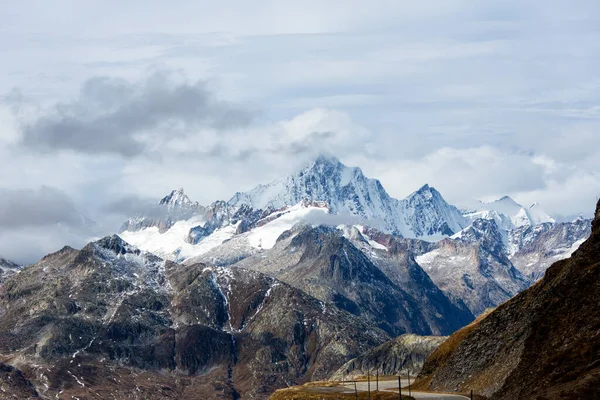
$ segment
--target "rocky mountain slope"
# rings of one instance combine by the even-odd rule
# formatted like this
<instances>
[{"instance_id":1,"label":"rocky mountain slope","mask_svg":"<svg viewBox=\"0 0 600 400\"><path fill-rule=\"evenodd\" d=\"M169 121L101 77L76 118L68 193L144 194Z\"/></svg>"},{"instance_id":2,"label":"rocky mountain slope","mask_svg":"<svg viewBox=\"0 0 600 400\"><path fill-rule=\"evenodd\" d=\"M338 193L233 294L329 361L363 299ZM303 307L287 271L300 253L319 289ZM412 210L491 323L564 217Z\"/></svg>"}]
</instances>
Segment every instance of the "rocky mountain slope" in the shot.
<instances>
[{"instance_id":1,"label":"rocky mountain slope","mask_svg":"<svg viewBox=\"0 0 600 400\"><path fill-rule=\"evenodd\" d=\"M369 321L379 321L381 327L394 336L408 331L423 334L447 334L469 322L476 315L509 299L541 277L549 263L569 256L589 233L583 221L556 224L537 204L527 209L506 196L492 203L478 203L469 212L462 212L447 203L436 189L426 185L402 201L390 197L377 180L366 178L360 169L347 167L334 157L320 156L295 173L266 185L260 185L247 193L237 193L229 202L217 201L204 208L188 198L181 190L174 191L157 204L164 218L136 217L127 223L121 237L139 247L165 258L189 264L200 262L218 266L239 265L269 274ZM297 224L330 229L328 235L316 235L328 245L319 244L319 250L308 241L299 247L291 246L291 235L279 245L278 238L286 231L299 233L291 229ZM334 276L323 271L328 264L355 270L351 273ZM349 290L353 285L361 286L359 291ZM382 310L384 304L392 309Z\"/></svg>"},{"instance_id":2,"label":"rocky mountain slope","mask_svg":"<svg viewBox=\"0 0 600 400\"><path fill-rule=\"evenodd\" d=\"M405 376L408 374L414 376L421 372L424 363L427 357L442 343L447 339L447 337L435 336L421 336L410 334L405 334L368 351L349 361L341 367L331 376L330 380L339 381L349 379L358 376L363 376L368 374L375 374L376 370L380 376L385 375L400 375Z\"/></svg>"},{"instance_id":3,"label":"rocky mountain slope","mask_svg":"<svg viewBox=\"0 0 600 400\"><path fill-rule=\"evenodd\" d=\"M358 247L338 229L321 226L300 225L282 233L272 249L267 252L257 253L237 262L233 266L256 270L276 277L332 305L355 315L395 336L408 332L422 334L447 334L470 322L474 317L467 309L455 306L431 281L416 263L406 263L402 256L389 261L390 270L387 274L372 261L365 250ZM237 242L233 240L222 247L237 246Z\"/></svg>"},{"instance_id":4,"label":"rocky mountain slope","mask_svg":"<svg viewBox=\"0 0 600 400\"><path fill-rule=\"evenodd\" d=\"M600 261L600 202L596 209L590 238L568 259L557 262L548 269L543 279L530 288L471 325L454 334L428 358L418 384L422 388L446 391L465 391L470 389L494 399L596 399L600 390Z\"/></svg>"},{"instance_id":5,"label":"rocky mountain slope","mask_svg":"<svg viewBox=\"0 0 600 400\"><path fill-rule=\"evenodd\" d=\"M473 222L471 226L451 237L437 243L434 250L416 257L416 261L427 273L436 285L451 298L463 301L474 315L479 315L487 308L494 307L509 299L530 286L533 282L516 269L507 257L500 231L494 220L480 219Z\"/></svg>"},{"instance_id":6,"label":"rocky mountain slope","mask_svg":"<svg viewBox=\"0 0 600 400\"><path fill-rule=\"evenodd\" d=\"M242 269L215 268L200 264L181 266L137 249L114 235L89 244L80 251L66 247L9 278L0 288L0 375L12 381L1 385L12 391L16 387L42 398L247 399L265 399L275 388L327 377L346 361L372 347L389 340L389 336L350 314L331 307L297 289L266 275Z\"/></svg>"},{"instance_id":7,"label":"rocky mountain slope","mask_svg":"<svg viewBox=\"0 0 600 400\"><path fill-rule=\"evenodd\" d=\"M586 219L578 219L572 222L560 223L545 223L533 226L524 226L510 232L508 237L509 257L512 263L525 275L534 280L541 279L548 267L555 262L569 257L589 236L591 232L591 221Z\"/></svg>"},{"instance_id":8,"label":"rocky mountain slope","mask_svg":"<svg viewBox=\"0 0 600 400\"><path fill-rule=\"evenodd\" d=\"M442 329L431 329L431 334L447 334L454 331L457 325L463 326L473 319L472 313L461 300L451 299L434 283L428 275L415 260L415 255L424 253L434 248L435 244L419 240L402 238L381 232L369 227L343 227L343 234L357 248L394 283L415 299L419 308L431 326L438 326Z\"/></svg>"}]
</instances>

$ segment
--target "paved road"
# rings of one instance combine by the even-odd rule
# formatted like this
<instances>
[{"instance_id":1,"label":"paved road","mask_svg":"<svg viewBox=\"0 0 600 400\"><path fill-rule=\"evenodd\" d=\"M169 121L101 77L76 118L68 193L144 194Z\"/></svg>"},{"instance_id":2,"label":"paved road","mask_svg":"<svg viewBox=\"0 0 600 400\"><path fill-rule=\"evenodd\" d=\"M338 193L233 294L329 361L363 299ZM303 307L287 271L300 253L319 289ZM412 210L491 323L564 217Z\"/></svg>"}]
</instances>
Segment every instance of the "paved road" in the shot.
<instances>
[{"instance_id":1,"label":"paved road","mask_svg":"<svg viewBox=\"0 0 600 400\"><path fill-rule=\"evenodd\" d=\"M411 394L415 399L436 400L464 400L469 398L461 395L447 394L418 392L412 391ZM379 381L379 391L388 390L398 391L398 384L396 380ZM357 389L360 391L367 391L368 387L368 382L357 382ZM346 383L344 386L344 392L349 393L354 391L354 383ZM408 389L405 387L408 386L408 379L402 379L402 385L403 387L402 394L408 394ZM371 382L371 391L375 390L376 386L376 382Z\"/></svg>"}]
</instances>

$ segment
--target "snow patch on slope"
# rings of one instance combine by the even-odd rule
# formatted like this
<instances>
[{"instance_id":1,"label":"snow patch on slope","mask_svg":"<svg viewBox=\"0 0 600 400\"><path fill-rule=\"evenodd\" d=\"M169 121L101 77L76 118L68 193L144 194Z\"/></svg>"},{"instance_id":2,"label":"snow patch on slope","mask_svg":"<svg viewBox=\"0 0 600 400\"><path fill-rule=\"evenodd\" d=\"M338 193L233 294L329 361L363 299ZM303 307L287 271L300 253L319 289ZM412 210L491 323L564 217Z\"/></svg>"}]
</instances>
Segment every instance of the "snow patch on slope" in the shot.
<instances>
[{"instance_id":1,"label":"snow patch on slope","mask_svg":"<svg viewBox=\"0 0 600 400\"><path fill-rule=\"evenodd\" d=\"M193 256L202 254L218 246L233 236L236 231L237 225L229 225L216 230L211 234L195 245L188 243L187 238L192 227L201 226L205 223L204 218L199 215L188 220L180 221L176 222L170 229L163 233L160 233L158 227L149 227L136 232L126 231L122 232L119 236L124 240L143 250L152 252L163 258L177 261L181 261Z\"/></svg>"},{"instance_id":2,"label":"snow patch on slope","mask_svg":"<svg viewBox=\"0 0 600 400\"><path fill-rule=\"evenodd\" d=\"M247 237L248 242L252 247L262 249L271 249L275 244L278 237L284 232L290 229L299 222L310 221L328 213L329 209L318 207L303 207L299 204L290 208L289 211L280 217L264 225L251 230Z\"/></svg>"}]
</instances>

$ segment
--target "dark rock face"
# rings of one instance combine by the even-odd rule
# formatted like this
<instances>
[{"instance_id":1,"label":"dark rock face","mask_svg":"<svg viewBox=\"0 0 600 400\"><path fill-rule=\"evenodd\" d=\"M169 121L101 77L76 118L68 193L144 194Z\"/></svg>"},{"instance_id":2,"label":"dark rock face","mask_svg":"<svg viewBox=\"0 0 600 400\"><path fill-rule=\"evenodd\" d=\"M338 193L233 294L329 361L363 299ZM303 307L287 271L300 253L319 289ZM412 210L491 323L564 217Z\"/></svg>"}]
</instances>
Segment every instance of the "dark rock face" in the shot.
<instances>
[{"instance_id":1,"label":"dark rock face","mask_svg":"<svg viewBox=\"0 0 600 400\"><path fill-rule=\"evenodd\" d=\"M419 308L432 330L431 334L450 334L471 322L474 318L473 314L460 299L453 301L440 290L426 273L415 261L414 255L425 253L436 246L435 244L415 239L408 239L382 233L370 228L363 228L363 232L356 232L349 235L353 244L358 248L393 282L415 299ZM366 243L365 236L385 247L382 249L374 248Z\"/></svg>"},{"instance_id":2,"label":"dark rock face","mask_svg":"<svg viewBox=\"0 0 600 400\"><path fill-rule=\"evenodd\" d=\"M239 269L209 268L202 264L182 266L141 251L114 236L91 243L80 251L66 248L49 256L8 279L0 288L0 352L6 365L17 360L23 379L11 369L8 379L0 366L3 387L14 384L44 398L64 397L97 398L128 398L133 391L146 399L182 398L191 399L264 399L278 387L327 377L348 359L389 339L384 332L370 327L351 315L325 305L320 301L286 284L256 272Z\"/></svg>"},{"instance_id":3,"label":"dark rock face","mask_svg":"<svg viewBox=\"0 0 600 400\"><path fill-rule=\"evenodd\" d=\"M303 250L298 264L288 270L280 276L282 280L289 282L320 298L352 313L364 316L391 334L425 330L429 329L422 315L409 315L408 309L413 310L417 308L414 300L390 280L361 252L346 239L337 234L330 228L318 227L320 228L308 228L293 238L290 244L291 248Z\"/></svg>"},{"instance_id":4,"label":"dark rock face","mask_svg":"<svg viewBox=\"0 0 600 400\"><path fill-rule=\"evenodd\" d=\"M547 271L542 280L475 323L454 334L429 357L424 367L419 386L436 390L473 390L494 399L593 399L598 397L600 385L600 293L600 202L593 222L591 236L570 258L553 264Z\"/></svg>"},{"instance_id":5,"label":"dark rock face","mask_svg":"<svg viewBox=\"0 0 600 400\"><path fill-rule=\"evenodd\" d=\"M331 376L331 380L335 381L349 379L353 377L377 373L381 376L386 375L400 375L405 376L408 374L414 376L420 372L426 359L447 337L434 336L419 336L410 334L406 334L396 338L364 353L346 363Z\"/></svg>"},{"instance_id":6,"label":"dark rock face","mask_svg":"<svg viewBox=\"0 0 600 400\"><path fill-rule=\"evenodd\" d=\"M39 397L34 385L24 375L22 371L4 363L0 363L0 391L3 399L30 399Z\"/></svg>"}]
</instances>

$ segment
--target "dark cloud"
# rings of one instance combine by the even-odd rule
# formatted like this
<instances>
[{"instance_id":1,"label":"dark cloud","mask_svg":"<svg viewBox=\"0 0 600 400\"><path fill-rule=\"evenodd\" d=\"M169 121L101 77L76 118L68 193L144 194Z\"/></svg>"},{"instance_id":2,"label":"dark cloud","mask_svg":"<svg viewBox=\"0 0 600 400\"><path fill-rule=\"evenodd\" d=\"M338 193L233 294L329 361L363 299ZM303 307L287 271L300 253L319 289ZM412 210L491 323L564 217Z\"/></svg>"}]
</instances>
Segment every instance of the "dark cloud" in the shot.
<instances>
[{"instance_id":1,"label":"dark cloud","mask_svg":"<svg viewBox=\"0 0 600 400\"><path fill-rule=\"evenodd\" d=\"M159 72L140 82L131 83L122 79L103 77L93 78L83 83L78 99L68 104L58 103L49 112L30 123L24 125L22 142L24 146L43 152L66 149L89 154L117 154L127 158L138 156L146 151L158 140L165 142L175 137L192 135L199 128L212 128L220 131L247 125L251 120L251 113L224 102L217 100L202 81L194 82L176 82L168 72Z\"/></svg>"},{"instance_id":2,"label":"dark cloud","mask_svg":"<svg viewBox=\"0 0 600 400\"><path fill-rule=\"evenodd\" d=\"M0 256L14 261L21 264L27 264L35 262L48 253L56 251L66 244L76 247L80 247L100 235L106 234L101 226L80 213L71 198L63 191L49 187L43 186L38 189L26 189L18 190L0 189Z\"/></svg>"},{"instance_id":3,"label":"dark cloud","mask_svg":"<svg viewBox=\"0 0 600 400\"><path fill-rule=\"evenodd\" d=\"M14 190L0 189L0 229L11 229L25 227L41 227L49 225L61 224L70 227L81 228L94 223L80 214L77 210L71 199L63 192L53 188L43 186L37 190L26 189L22 190Z\"/></svg>"}]
</instances>

